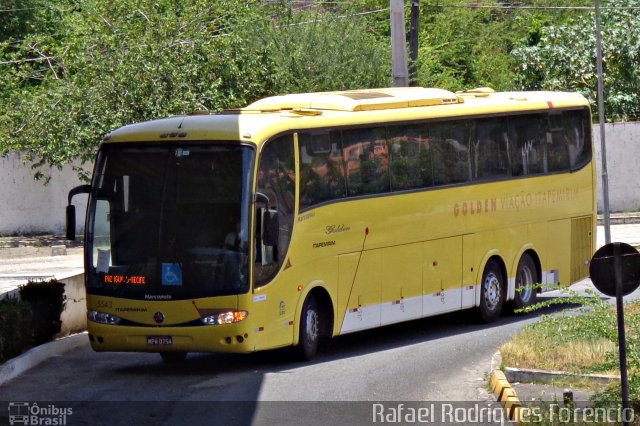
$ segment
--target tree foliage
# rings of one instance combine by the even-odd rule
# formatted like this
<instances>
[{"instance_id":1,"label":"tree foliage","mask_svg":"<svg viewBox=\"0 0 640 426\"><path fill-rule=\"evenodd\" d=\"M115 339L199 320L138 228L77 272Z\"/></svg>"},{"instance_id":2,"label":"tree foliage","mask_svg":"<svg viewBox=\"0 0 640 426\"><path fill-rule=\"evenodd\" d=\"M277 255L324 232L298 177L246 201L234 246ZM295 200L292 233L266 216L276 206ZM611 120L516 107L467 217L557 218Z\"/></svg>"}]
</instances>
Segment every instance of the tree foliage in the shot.
<instances>
[{"instance_id":1,"label":"tree foliage","mask_svg":"<svg viewBox=\"0 0 640 426\"><path fill-rule=\"evenodd\" d=\"M356 89L360 88L389 86L391 80L390 49L388 42L379 40L374 32L369 31L366 18L341 15L312 14L292 14L282 17L282 21L275 27L270 21L265 25L258 38L253 40L252 45L266 46L268 56L273 63L273 83L275 93ZM252 39L249 34L246 39Z\"/></svg>"},{"instance_id":2,"label":"tree foliage","mask_svg":"<svg viewBox=\"0 0 640 426\"><path fill-rule=\"evenodd\" d=\"M212 2L205 0L65 0L49 6L57 28L52 32L47 24L28 30L11 30L0 42L0 154L20 149L37 169L45 165L61 166L78 159L84 162L91 159L102 136L112 129L130 123L203 109L216 111L244 105L263 96L281 92L326 90L388 85L387 51L369 31L365 19L330 19L315 12L294 14L285 4L264 5L258 1L223 0Z\"/></svg>"},{"instance_id":3,"label":"tree foliage","mask_svg":"<svg viewBox=\"0 0 640 426\"><path fill-rule=\"evenodd\" d=\"M561 25L550 25L541 29L539 42L531 46L524 46L514 51L514 56L519 64L518 82L521 87L527 89L538 89L578 91L588 98L596 113L597 86L595 15L592 11L579 19L571 19ZM640 118L640 33L635 29L640 28L640 10L631 7L640 7L640 0L610 0L602 10L602 26L605 114L609 120L636 120Z\"/></svg>"},{"instance_id":4,"label":"tree foliage","mask_svg":"<svg viewBox=\"0 0 640 426\"><path fill-rule=\"evenodd\" d=\"M519 58L513 56L512 51L517 46L536 44L540 37L540 31L551 23L560 23L572 16L583 12L570 9L546 9L545 6L558 5L558 1L542 0L524 0L517 2L492 1L472 2L462 2L458 0L421 0L420 44L418 78L420 85L440 87L452 90L486 86L499 90L513 90L520 71ZM564 6L581 6L590 3L586 0L566 0L560 3Z\"/></svg>"},{"instance_id":5,"label":"tree foliage","mask_svg":"<svg viewBox=\"0 0 640 426\"><path fill-rule=\"evenodd\" d=\"M356 0L345 2L317 0L304 3L287 0L110 0L4 0L0 21L0 155L21 150L41 178L41 166L59 166L78 160L91 161L102 135L124 124L204 109L213 111L242 106L262 97L276 93L368 88L391 85L389 0ZM488 0L474 3L457 0L421 0L420 43L417 84L454 90L488 85L498 90L529 89L579 90L594 102L595 75L593 22L588 10L511 8L511 2ZM629 29L638 27L638 11L621 7L640 4L640 0L609 0L603 14L608 115L619 119L639 117L638 35ZM520 0L518 6L537 7L559 3L554 0ZM592 0L565 0L562 5L592 6Z\"/></svg>"}]
</instances>

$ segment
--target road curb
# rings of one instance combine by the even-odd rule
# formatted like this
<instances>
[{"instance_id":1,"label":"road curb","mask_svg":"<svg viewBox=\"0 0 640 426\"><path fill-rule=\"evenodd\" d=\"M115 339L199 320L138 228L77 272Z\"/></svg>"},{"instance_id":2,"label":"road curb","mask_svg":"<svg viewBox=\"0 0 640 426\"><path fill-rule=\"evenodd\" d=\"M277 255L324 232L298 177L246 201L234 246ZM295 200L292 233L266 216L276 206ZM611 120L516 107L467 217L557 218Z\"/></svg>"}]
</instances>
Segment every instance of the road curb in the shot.
<instances>
[{"instance_id":1,"label":"road curb","mask_svg":"<svg viewBox=\"0 0 640 426\"><path fill-rule=\"evenodd\" d=\"M616 213L610 214L610 225L629 224L636 224L640 223L640 212L634 212L632 213ZM597 225L600 226L604 225L604 215L597 215Z\"/></svg>"},{"instance_id":2,"label":"road curb","mask_svg":"<svg viewBox=\"0 0 640 426\"><path fill-rule=\"evenodd\" d=\"M551 384L555 381L564 380L586 379L601 385L606 385L614 381L618 381L620 380L619 376L612 375L592 374L581 374L558 371L552 371L532 369L523 369L507 367L503 370L508 381L513 382L520 382L522 383L533 382L545 384Z\"/></svg>"},{"instance_id":3,"label":"road curb","mask_svg":"<svg viewBox=\"0 0 640 426\"><path fill-rule=\"evenodd\" d=\"M507 418L511 421L520 425L522 417L522 405L514 388L506 377L505 373L501 370L502 362L501 352L499 350L492 356L490 368L491 370L489 383L490 387L490 392L494 394L497 400L501 405Z\"/></svg>"},{"instance_id":4,"label":"road curb","mask_svg":"<svg viewBox=\"0 0 640 426\"><path fill-rule=\"evenodd\" d=\"M73 335L56 340L33 348L15 358L8 361L0 366L0 386L15 378L26 371L51 358L62 355L66 352L83 346L88 343L87 332Z\"/></svg>"},{"instance_id":5,"label":"road curb","mask_svg":"<svg viewBox=\"0 0 640 426\"><path fill-rule=\"evenodd\" d=\"M498 369L494 369L491 371L490 382L490 391L496 396L496 400L500 403L508 419L519 424L522 417L521 413L522 405L514 389L502 371Z\"/></svg>"},{"instance_id":6,"label":"road curb","mask_svg":"<svg viewBox=\"0 0 640 426\"><path fill-rule=\"evenodd\" d=\"M615 376L591 374L585 375L556 371L551 371L531 369L522 369L507 367L501 370L501 354L498 352L492 357L490 378L489 382L490 392L494 394L497 401L501 404L506 416L509 420L518 424L522 424L524 415L522 403L517 395L515 388L511 383L528 382L540 382L546 384L550 384L556 380L569 380L579 378L591 380L601 385L605 385L613 381L619 380L619 377Z\"/></svg>"}]
</instances>

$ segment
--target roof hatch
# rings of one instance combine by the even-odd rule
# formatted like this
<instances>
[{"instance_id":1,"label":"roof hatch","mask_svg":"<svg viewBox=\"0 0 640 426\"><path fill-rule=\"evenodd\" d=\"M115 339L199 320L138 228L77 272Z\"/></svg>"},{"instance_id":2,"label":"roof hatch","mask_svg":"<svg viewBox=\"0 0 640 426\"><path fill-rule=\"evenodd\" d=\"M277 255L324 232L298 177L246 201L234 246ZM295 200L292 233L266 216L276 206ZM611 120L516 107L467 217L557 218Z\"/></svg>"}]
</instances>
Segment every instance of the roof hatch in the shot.
<instances>
[{"instance_id":1,"label":"roof hatch","mask_svg":"<svg viewBox=\"0 0 640 426\"><path fill-rule=\"evenodd\" d=\"M493 89L489 87L481 87L477 88L471 89L456 92L457 95L464 96L472 96L478 98L484 97L488 97L492 94L495 93L494 89Z\"/></svg>"},{"instance_id":2,"label":"roof hatch","mask_svg":"<svg viewBox=\"0 0 640 426\"><path fill-rule=\"evenodd\" d=\"M257 101L247 106L243 111L252 110L267 111L300 110L312 109L317 110L356 111L378 110L452 104L462 103L464 99L453 93L442 89L413 87L399 87L393 88L374 89L296 94L269 97Z\"/></svg>"}]
</instances>

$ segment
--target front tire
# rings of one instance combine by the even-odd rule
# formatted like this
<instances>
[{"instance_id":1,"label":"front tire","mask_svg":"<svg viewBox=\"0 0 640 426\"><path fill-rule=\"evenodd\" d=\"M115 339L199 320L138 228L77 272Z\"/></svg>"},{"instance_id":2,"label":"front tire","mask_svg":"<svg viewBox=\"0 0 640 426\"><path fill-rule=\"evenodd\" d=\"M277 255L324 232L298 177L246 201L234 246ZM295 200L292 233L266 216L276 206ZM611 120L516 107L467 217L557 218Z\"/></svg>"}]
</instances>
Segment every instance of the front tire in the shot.
<instances>
[{"instance_id":1,"label":"front tire","mask_svg":"<svg viewBox=\"0 0 640 426\"><path fill-rule=\"evenodd\" d=\"M504 279L502 271L497 261L491 259L486 265L482 276L480 304L478 308L478 313L482 321L487 323L492 322L499 318L504 300Z\"/></svg>"},{"instance_id":2,"label":"front tire","mask_svg":"<svg viewBox=\"0 0 640 426\"><path fill-rule=\"evenodd\" d=\"M299 331L299 340L297 346L295 347L297 358L303 361L307 361L312 359L316 355L319 345L320 316L317 303L313 295L309 295L306 299L302 308Z\"/></svg>"},{"instance_id":3,"label":"front tire","mask_svg":"<svg viewBox=\"0 0 640 426\"><path fill-rule=\"evenodd\" d=\"M537 277L537 270L534 262L530 255L524 253L518 264L515 283L515 296L513 305L515 309L522 309L535 303L537 296L536 290L534 287L538 280Z\"/></svg>"}]
</instances>

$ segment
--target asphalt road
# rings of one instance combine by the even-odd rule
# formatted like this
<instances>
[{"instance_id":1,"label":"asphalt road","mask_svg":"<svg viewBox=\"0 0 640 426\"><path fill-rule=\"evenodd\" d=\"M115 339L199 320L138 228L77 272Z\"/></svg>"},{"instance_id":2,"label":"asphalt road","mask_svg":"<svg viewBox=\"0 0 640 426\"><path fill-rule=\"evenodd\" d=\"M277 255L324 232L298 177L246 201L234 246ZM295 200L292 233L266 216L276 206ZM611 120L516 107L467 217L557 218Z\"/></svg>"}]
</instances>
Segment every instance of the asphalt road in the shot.
<instances>
[{"instance_id":1,"label":"asphalt road","mask_svg":"<svg viewBox=\"0 0 640 426\"><path fill-rule=\"evenodd\" d=\"M328 343L312 363L298 363L289 361L289 352L282 350L245 355L219 354L190 354L185 363L177 365L164 364L157 354L121 353L94 353L88 345L51 360L0 386L0 401L38 402L41 407L50 405L74 409L66 424L182 424L187 420L192 424L213 424L212 420L255 425L276 424L371 424L372 407L377 403L393 404L397 401L416 401L421 404L451 401L495 406L494 397L486 391L486 379L492 357L498 347L526 324L536 320L538 315L506 316L491 325L478 324L468 315L440 316L340 337Z\"/></svg>"},{"instance_id":2,"label":"asphalt road","mask_svg":"<svg viewBox=\"0 0 640 426\"><path fill-rule=\"evenodd\" d=\"M42 419L58 420L58 424L107 424L111 425L206 424L260 425L371 424L376 407L391 407L400 403L427 404L450 401L460 404L478 404L495 407L494 397L486 391L486 380L492 356L501 345L547 310L525 316L505 316L490 325L479 324L467 315L444 315L339 337L326 344L312 363L291 363L288 351L282 350L245 355L217 354L191 354L184 364L166 365L157 354L122 353L95 353L87 345L50 360L0 386L0 423L6 424L8 412L17 410L15 403L24 403ZM613 240L637 242L637 229L633 229L634 241L614 235ZM573 288L582 289L590 285L584 281Z\"/></svg>"}]
</instances>

